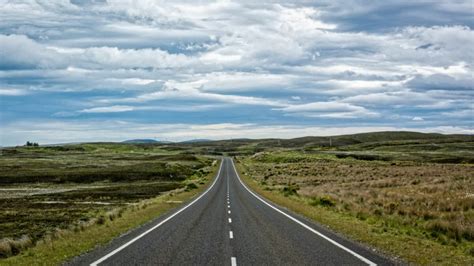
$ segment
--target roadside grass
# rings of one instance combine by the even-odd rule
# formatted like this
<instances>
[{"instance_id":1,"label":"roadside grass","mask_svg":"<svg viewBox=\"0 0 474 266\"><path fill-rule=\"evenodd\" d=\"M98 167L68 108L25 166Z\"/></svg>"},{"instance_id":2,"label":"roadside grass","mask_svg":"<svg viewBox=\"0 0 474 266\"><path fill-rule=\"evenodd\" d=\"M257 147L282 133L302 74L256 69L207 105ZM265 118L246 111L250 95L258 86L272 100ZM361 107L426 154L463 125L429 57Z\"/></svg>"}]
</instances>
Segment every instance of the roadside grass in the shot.
<instances>
[{"instance_id":1,"label":"roadside grass","mask_svg":"<svg viewBox=\"0 0 474 266\"><path fill-rule=\"evenodd\" d=\"M0 265L57 265L71 259L76 256L93 249L99 245L103 245L122 234L147 222L179 206L184 202L188 202L194 197L205 190L217 173L218 164L214 164L212 171L205 175L199 176L193 176L185 182L188 184L185 188L175 190L151 199L143 200L129 207L122 208L118 208L102 213L89 223L82 226L71 228L71 230L57 230L52 234L42 240L37 242L35 246L15 256L0 260Z\"/></svg>"},{"instance_id":2,"label":"roadside grass","mask_svg":"<svg viewBox=\"0 0 474 266\"><path fill-rule=\"evenodd\" d=\"M335 156L289 152L260 153L251 157L238 157L237 165L242 178L252 189L273 202L301 214L353 239L408 262L423 265L472 265L474 261L474 209L472 165L426 164L415 162L400 162L368 161L353 159L339 159Z\"/></svg>"}]
</instances>

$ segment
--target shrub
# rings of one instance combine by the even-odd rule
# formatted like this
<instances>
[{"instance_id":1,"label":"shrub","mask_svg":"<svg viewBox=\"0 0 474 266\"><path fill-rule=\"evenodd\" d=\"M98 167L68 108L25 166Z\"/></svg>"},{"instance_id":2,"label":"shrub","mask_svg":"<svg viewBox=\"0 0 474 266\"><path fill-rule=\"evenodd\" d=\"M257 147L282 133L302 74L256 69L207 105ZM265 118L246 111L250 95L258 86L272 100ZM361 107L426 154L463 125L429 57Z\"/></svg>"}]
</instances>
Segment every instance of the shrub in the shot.
<instances>
[{"instance_id":1,"label":"shrub","mask_svg":"<svg viewBox=\"0 0 474 266\"><path fill-rule=\"evenodd\" d=\"M186 190L189 191L193 189L197 189L199 187L194 183L190 183L186 185Z\"/></svg>"},{"instance_id":2,"label":"shrub","mask_svg":"<svg viewBox=\"0 0 474 266\"><path fill-rule=\"evenodd\" d=\"M106 220L104 216L102 215L98 217L96 221L96 222L98 225L102 225L105 224Z\"/></svg>"},{"instance_id":3,"label":"shrub","mask_svg":"<svg viewBox=\"0 0 474 266\"><path fill-rule=\"evenodd\" d=\"M32 246L33 242L29 236L25 235L24 234L21 238L14 240L10 238L5 238L1 240L0 241L0 257L6 258L12 255L15 255L19 253L23 250Z\"/></svg>"},{"instance_id":4,"label":"shrub","mask_svg":"<svg viewBox=\"0 0 474 266\"><path fill-rule=\"evenodd\" d=\"M328 196L324 196L322 197L317 197L312 199L310 203L313 206L319 206L328 207L332 207L336 205L334 200Z\"/></svg>"},{"instance_id":5,"label":"shrub","mask_svg":"<svg viewBox=\"0 0 474 266\"><path fill-rule=\"evenodd\" d=\"M289 185L283 187L282 191L285 197L286 196L297 195L297 190L299 190L299 188L298 186L293 184L289 184Z\"/></svg>"},{"instance_id":6,"label":"shrub","mask_svg":"<svg viewBox=\"0 0 474 266\"><path fill-rule=\"evenodd\" d=\"M12 255L12 251L10 243L11 241L11 239L7 238L0 240L0 258L4 258L8 257Z\"/></svg>"}]
</instances>

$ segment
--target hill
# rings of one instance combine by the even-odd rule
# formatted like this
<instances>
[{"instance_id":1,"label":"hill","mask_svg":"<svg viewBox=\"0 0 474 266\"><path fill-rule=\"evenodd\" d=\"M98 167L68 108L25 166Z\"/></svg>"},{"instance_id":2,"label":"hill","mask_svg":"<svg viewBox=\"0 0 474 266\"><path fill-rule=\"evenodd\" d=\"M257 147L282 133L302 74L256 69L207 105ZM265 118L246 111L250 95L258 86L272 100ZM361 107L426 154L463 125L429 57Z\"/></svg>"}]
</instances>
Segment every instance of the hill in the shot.
<instances>
[{"instance_id":1,"label":"hill","mask_svg":"<svg viewBox=\"0 0 474 266\"><path fill-rule=\"evenodd\" d=\"M132 139L130 140L126 140L121 143L136 144L146 144L159 143L161 142L153 139Z\"/></svg>"}]
</instances>

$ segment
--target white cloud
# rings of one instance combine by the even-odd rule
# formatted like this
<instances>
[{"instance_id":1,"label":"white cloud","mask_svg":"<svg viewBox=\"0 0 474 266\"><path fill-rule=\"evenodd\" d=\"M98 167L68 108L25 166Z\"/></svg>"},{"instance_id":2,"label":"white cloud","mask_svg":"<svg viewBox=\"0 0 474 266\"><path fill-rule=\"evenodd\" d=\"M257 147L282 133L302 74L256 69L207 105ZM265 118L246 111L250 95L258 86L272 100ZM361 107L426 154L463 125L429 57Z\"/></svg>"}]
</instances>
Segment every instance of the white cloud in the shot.
<instances>
[{"instance_id":1,"label":"white cloud","mask_svg":"<svg viewBox=\"0 0 474 266\"><path fill-rule=\"evenodd\" d=\"M310 102L312 103L290 105L286 107L278 109L286 113L294 115L299 115L309 117L336 118L364 118L375 117L379 115L375 112L371 111L361 106L358 106L347 103L341 102Z\"/></svg>"},{"instance_id":2,"label":"white cloud","mask_svg":"<svg viewBox=\"0 0 474 266\"><path fill-rule=\"evenodd\" d=\"M79 111L82 113L109 113L126 112L135 110L135 108L131 106L115 105L113 106L101 107L97 107L86 109Z\"/></svg>"},{"instance_id":3,"label":"white cloud","mask_svg":"<svg viewBox=\"0 0 474 266\"><path fill-rule=\"evenodd\" d=\"M7 96L18 96L27 95L29 92L27 90L11 88L0 88L0 95Z\"/></svg>"}]
</instances>

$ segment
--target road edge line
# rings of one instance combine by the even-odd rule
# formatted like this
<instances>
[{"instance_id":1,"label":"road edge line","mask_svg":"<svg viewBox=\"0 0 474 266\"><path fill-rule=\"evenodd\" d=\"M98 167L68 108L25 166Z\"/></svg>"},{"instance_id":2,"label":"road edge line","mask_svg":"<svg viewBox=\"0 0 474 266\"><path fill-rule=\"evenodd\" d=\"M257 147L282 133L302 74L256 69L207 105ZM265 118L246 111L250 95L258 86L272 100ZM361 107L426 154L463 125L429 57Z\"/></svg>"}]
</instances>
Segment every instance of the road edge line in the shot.
<instances>
[{"instance_id":1,"label":"road edge line","mask_svg":"<svg viewBox=\"0 0 474 266\"><path fill-rule=\"evenodd\" d=\"M223 159L222 157L220 166L216 177L210 187L198 197L191 202L174 213L156 225L129 241L117 248L113 250L104 256L95 261L90 264L90 266L96 266L109 258L113 256L125 248L141 238L162 225L192 205L200 199L205 195L213 188L217 181L220 177L221 170L224 162L224 157Z\"/></svg>"},{"instance_id":2,"label":"road edge line","mask_svg":"<svg viewBox=\"0 0 474 266\"><path fill-rule=\"evenodd\" d=\"M319 236L336 246L340 248L354 256L360 260L372 266L376 266L377 264L373 262L352 250L346 247L332 239L318 231L305 224L292 216L282 211L266 201L257 195L253 192L243 183L237 170L234 163L234 161L231 157L232 166L240 182L246 190L259 200L276 211L302 226L306 229Z\"/></svg>"}]
</instances>

